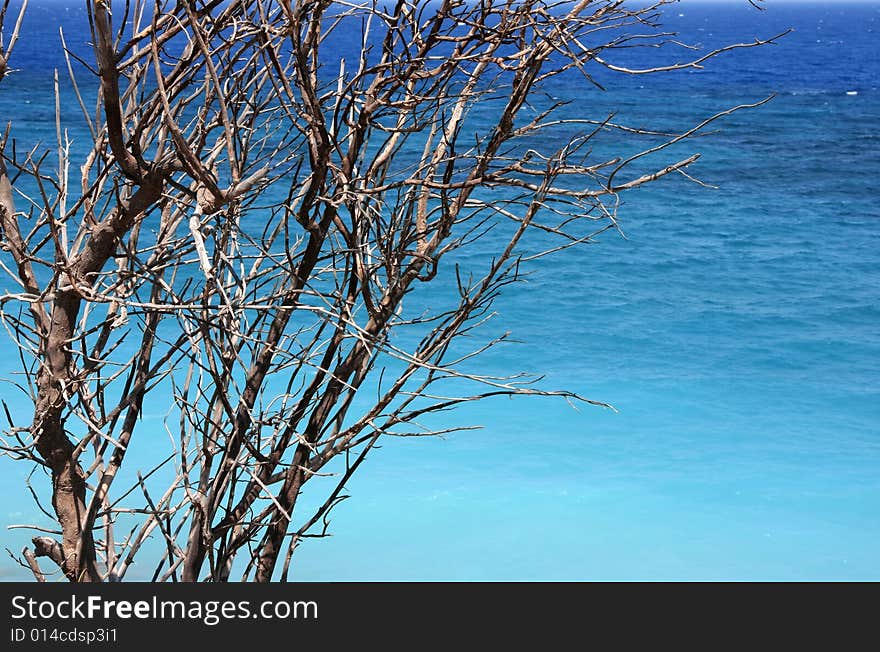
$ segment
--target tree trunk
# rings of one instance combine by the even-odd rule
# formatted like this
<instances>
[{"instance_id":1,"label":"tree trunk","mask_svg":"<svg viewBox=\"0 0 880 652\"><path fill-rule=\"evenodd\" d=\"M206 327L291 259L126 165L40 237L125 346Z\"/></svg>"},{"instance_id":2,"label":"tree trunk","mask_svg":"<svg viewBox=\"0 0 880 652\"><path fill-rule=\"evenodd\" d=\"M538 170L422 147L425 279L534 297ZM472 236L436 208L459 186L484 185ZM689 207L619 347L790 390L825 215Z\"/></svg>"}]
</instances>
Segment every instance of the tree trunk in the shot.
<instances>
[{"instance_id":1,"label":"tree trunk","mask_svg":"<svg viewBox=\"0 0 880 652\"><path fill-rule=\"evenodd\" d=\"M67 400L64 389L70 380L70 355L69 342L80 306L80 299L69 290L58 295L52 311L50 333L45 354L45 363L37 377L38 396L32 431L38 452L52 471L52 503L62 529L63 573L72 581L92 582L101 580L96 565L96 552L91 530L86 521L86 485L83 471L74 455L74 447L64 431L63 413Z\"/></svg>"}]
</instances>

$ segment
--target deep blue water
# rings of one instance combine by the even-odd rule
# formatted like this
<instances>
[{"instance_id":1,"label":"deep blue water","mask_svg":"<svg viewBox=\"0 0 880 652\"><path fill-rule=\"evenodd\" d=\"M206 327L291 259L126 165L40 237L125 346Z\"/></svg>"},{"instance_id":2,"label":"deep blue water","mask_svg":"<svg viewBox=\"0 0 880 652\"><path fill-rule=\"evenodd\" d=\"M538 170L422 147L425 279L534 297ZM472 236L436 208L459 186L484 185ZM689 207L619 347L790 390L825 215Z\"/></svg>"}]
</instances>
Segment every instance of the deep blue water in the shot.
<instances>
[{"instance_id":1,"label":"deep blue water","mask_svg":"<svg viewBox=\"0 0 880 652\"><path fill-rule=\"evenodd\" d=\"M296 576L305 580L662 579L880 579L880 211L878 207L880 91L880 4L797 4L769 2L767 11L756 12L745 3L711 4L684 2L670 11L667 26L707 46L796 30L772 47L725 54L700 71L617 80L603 93L560 86L548 92L579 98L569 110L590 117L616 106L622 121L685 126L725 108L778 94L768 105L724 119L713 135L690 144L703 158L689 170L717 191L674 178L627 195L619 216L627 239L608 232L597 245L563 254L502 297L495 327L525 342L493 353L483 361L490 372L525 370L546 373L545 387L562 387L614 405L618 413L587 407L575 412L562 402L504 399L461 411L454 421L483 423L485 429L437 440L394 440L372 457L349 488L353 497L334 512L332 538L307 543L298 554ZM0 83L0 115L23 130L19 99L30 100L29 129L53 133L48 52L24 38L16 63L24 71ZM2 459L3 522L24 521L34 511L21 481L26 469ZM44 39L56 39L57 19L75 20L37 5L28 26ZM0 532L0 544L19 551L25 540L21 531ZM9 560L2 562L3 578L21 576Z\"/></svg>"}]
</instances>

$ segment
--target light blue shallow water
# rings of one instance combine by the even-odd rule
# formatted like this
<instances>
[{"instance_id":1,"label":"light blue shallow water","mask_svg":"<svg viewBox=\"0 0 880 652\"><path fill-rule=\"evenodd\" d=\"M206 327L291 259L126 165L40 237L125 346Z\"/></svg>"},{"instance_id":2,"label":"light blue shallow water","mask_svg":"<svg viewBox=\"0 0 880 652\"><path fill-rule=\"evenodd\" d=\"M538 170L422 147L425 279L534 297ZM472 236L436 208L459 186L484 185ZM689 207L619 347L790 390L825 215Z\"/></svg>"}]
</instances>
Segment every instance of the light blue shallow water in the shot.
<instances>
[{"instance_id":1,"label":"light blue shallow water","mask_svg":"<svg viewBox=\"0 0 880 652\"><path fill-rule=\"evenodd\" d=\"M880 88L880 5L792 5L771 3L763 14L742 6L681 4L669 16L670 25L707 44L772 35L791 25L796 31L773 48L727 56L701 72L666 78L639 77L612 88L604 98L587 94L573 109L587 115L603 106L619 106L632 123L651 118L676 124L776 92L771 104L724 120L717 134L696 144L704 156L692 172L721 188L709 191L676 179L629 195L620 215L628 240L608 233L597 246L563 255L502 298L495 329L512 331L524 344L504 348L484 360L490 372L524 370L547 373L546 387L562 387L615 405L617 413L587 407L577 412L556 401L498 400L458 413L455 421L483 423L486 429L438 440L394 440L374 455L349 488L353 497L334 512L331 538L307 543L299 553L296 576L303 580L464 579L880 579L880 211L878 207ZM2 460L4 521L20 521L33 510L20 482L25 470ZM16 531L0 533L0 544L19 550L24 538ZM11 99L3 82L0 103L5 118ZM3 577L21 576L7 560Z\"/></svg>"}]
</instances>

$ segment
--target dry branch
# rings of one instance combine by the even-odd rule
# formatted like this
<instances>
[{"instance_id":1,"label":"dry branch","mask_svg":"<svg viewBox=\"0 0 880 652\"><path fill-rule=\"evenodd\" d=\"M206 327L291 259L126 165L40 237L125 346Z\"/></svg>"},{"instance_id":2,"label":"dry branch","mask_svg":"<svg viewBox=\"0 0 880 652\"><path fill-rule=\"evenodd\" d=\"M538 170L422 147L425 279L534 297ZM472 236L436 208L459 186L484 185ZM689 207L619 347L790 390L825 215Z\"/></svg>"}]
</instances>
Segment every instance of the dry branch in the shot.
<instances>
[{"instance_id":1,"label":"dry branch","mask_svg":"<svg viewBox=\"0 0 880 652\"><path fill-rule=\"evenodd\" d=\"M547 100L541 90L557 77L572 89L598 92L618 75L661 73L702 66L723 52L775 42L778 37L723 47L678 63L636 69L614 63L617 49L675 44L673 36L654 26L666 1L639 7L606 1L440 2L273 2L269 0L119 3L115 19L106 0L87 4L93 31L91 56L61 36L68 80L56 77L56 141L53 150L9 148L16 116L0 142L0 267L17 290L0 297L0 319L21 352L21 388L34 407L30 426L9 424L1 445L8 455L46 470L50 479L33 497L49 496L60 539L38 535L22 561L43 582L38 557L52 561L70 581L120 580L148 554L153 580L288 579L295 550L305 539L327 535L330 512L345 498L345 486L383 437L433 435L470 428L437 418L460 405L497 396L552 396L575 402L585 400L517 374L497 378L474 369L480 355L509 339L486 334L494 300L533 261L591 241L616 224L620 193L688 169L700 154L675 150L722 116L763 103L743 104L676 131L631 127L613 116L561 117L564 101ZM0 80L15 84L8 68L27 3L0 51ZM72 92L83 114L82 124L65 124L60 107ZM470 250L483 252L482 262L463 271L455 257ZM600 156L593 149L600 140L630 153ZM299 498L311 489L324 492L308 512ZM339 56L338 48L360 41L353 56ZM155 425L159 409L166 413L164 429ZM413 308L427 297L435 309Z\"/></svg>"}]
</instances>

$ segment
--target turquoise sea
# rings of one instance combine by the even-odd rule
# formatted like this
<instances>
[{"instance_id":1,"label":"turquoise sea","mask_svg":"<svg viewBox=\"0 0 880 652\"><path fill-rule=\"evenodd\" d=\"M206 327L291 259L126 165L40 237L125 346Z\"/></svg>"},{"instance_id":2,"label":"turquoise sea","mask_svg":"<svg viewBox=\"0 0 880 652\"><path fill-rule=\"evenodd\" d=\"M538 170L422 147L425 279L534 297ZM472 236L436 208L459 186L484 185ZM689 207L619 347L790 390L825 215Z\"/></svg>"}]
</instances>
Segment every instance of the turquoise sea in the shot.
<instances>
[{"instance_id":1,"label":"turquoise sea","mask_svg":"<svg viewBox=\"0 0 880 652\"><path fill-rule=\"evenodd\" d=\"M777 96L761 108L735 114L715 125L714 133L689 145L703 156L689 171L717 190L673 178L627 195L619 216L626 238L609 231L594 245L533 266L528 282L513 287L500 299L494 330L510 330L521 343L496 350L482 361L489 373L528 371L547 374L542 387L568 389L615 406L617 412L587 406L575 411L560 400L494 400L449 416L458 424L479 423L485 428L440 439L395 439L373 454L348 488L352 497L333 513L330 539L308 541L299 552L293 577L303 580L880 580L880 54L880 4L766 2L762 13L738 1L705 3L684 1L667 11L666 26L707 47L795 30L773 46L725 54L699 70L610 81L605 93L560 86L547 92L576 101L567 110L582 117L596 117L613 106L623 122L685 127L730 106ZM15 63L19 72L0 83L0 124L12 119L19 141L53 132L52 77L58 26L85 41L80 4L33 2ZM39 518L23 482L30 468L0 458L0 522L5 525ZM0 546L18 552L27 541L24 531L1 529ZM0 580L28 577L7 555L0 563ZM12 345L3 341L0 374L8 378L16 362ZM14 390L2 386L0 396L16 401Z\"/></svg>"}]
</instances>

